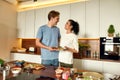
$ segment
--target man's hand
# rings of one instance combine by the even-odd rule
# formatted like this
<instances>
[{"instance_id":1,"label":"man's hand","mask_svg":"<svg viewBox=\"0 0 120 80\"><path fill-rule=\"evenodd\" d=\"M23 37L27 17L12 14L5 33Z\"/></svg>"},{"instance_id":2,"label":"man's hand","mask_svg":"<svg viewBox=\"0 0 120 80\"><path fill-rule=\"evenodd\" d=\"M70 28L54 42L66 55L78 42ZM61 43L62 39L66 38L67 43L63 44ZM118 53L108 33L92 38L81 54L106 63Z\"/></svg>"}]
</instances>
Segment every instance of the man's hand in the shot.
<instances>
[{"instance_id":1,"label":"man's hand","mask_svg":"<svg viewBox=\"0 0 120 80\"><path fill-rule=\"evenodd\" d=\"M59 50L58 47L49 47L48 50L53 51L58 51Z\"/></svg>"}]
</instances>

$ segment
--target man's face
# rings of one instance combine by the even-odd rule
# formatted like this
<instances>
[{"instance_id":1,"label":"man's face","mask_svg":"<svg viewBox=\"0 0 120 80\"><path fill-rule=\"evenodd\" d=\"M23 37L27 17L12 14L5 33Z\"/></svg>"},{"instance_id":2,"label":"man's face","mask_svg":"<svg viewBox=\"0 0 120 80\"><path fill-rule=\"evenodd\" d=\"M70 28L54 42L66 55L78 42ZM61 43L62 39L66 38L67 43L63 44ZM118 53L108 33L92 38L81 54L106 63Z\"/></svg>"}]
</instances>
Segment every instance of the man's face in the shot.
<instances>
[{"instance_id":1,"label":"man's face","mask_svg":"<svg viewBox=\"0 0 120 80\"><path fill-rule=\"evenodd\" d=\"M54 25L58 25L57 24L59 21L59 16L55 16L57 17L51 18L51 19Z\"/></svg>"}]
</instances>

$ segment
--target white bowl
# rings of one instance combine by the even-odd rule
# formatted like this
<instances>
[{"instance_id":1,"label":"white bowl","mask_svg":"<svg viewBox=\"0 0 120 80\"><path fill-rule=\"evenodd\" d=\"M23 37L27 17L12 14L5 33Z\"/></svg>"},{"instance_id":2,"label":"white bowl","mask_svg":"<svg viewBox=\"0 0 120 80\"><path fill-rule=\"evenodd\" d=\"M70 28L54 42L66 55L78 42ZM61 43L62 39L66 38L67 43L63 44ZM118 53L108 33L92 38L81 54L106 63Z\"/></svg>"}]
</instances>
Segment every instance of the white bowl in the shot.
<instances>
[{"instance_id":1,"label":"white bowl","mask_svg":"<svg viewBox=\"0 0 120 80\"><path fill-rule=\"evenodd\" d=\"M100 79L103 79L104 76L102 76L104 75L97 72L83 72L83 77L92 77L93 79L94 80L98 79L96 80Z\"/></svg>"},{"instance_id":2,"label":"white bowl","mask_svg":"<svg viewBox=\"0 0 120 80\"><path fill-rule=\"evenodd\" d=\"M13 74L13 76L17 76L21 71L21 68L12 68L11 71Z\"/></svg>"},{"instance_id":3,"label":"white bowl","mask_svg":"<svg viewBox=\"0 0 120 80\"><path fill-rule=\"evenodd\" d=\"M61 74L63 71L64 70L58 69L55 70L56 74Z\"/></svg>"}]
</instances>

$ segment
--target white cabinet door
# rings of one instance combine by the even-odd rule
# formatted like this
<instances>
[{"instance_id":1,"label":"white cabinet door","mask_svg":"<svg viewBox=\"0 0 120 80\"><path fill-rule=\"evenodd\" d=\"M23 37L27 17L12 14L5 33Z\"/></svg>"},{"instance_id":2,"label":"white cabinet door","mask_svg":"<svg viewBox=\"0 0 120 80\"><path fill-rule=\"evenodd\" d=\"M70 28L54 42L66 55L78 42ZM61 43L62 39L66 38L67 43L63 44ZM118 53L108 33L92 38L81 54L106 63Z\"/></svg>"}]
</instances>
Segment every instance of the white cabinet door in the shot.
<instances>
[{"instance_id":1,"label":"white cabinet door","mask_svg":"<svg viewBox=\"0 0 120 80\"><path fill-rule=\"evenodd\" d=\"M46 20L45 17L46 19L45 12L45 8L39 8L41 9L36 9L35 12L35 37L37 34L37 30L38 32L39 27L45 24L47 24Z\"/></svg>"},{"instance_id":2,"label":"white cabinet door","mask_svg":"<svg viewBox=\"0 0 120 80\"><path fill-rule=\"evenodd\" d=\"M35 19L34 17L35 17L34 13L35 15L35 10L28 10L30 11L26 11L26 21L25 34L25 38L34 38L35 36L35 21L34 23Z\"/></svg>"},{"instance_id":3,"label":"white cabinet door","mask_svg":"<svg viewBox=\"0 0 120 80\"><path fill-rule=\"evenodd\" d=\"M61 12L60 13L60 19L57 25L60 29L61 35L65 34L65 28L64 30L65 23L66 23L69 18L70 20L70 5L61 5L59 6L55 6L46 8L46 14L45 18L47 22L48 20L48 18L47 18L49 11L54 10Z\"/></svg>"},{"instance_id":4,"label":"white cabinet door","mask_svg":"<svg viewBox=\"0 0 120 80\"><path fill-rule=\"evenodd\" d=\"M120 63L118 62L103 62L103 67L104 71L103 69L104 73L116 74L120 74L120 70L119 66L120 68Z\"/></svg>"},{"instance_id":5,"label":"white cabinet door","mask_svg":"<svg viewBox=\"0 0 120 80\"><path fill-rule=\"evenodd\" d=\"M82 60L80 59L74 59L73 62L73 67L78 69L83 70L82 64Z\"/></svg>"},{"instance_id":6,"label":"white cabinet door","mask_svg":"<svg viewBox=\"0 0 120 80\"><path fill-rule=\"evenodd\" d=\"M107 30L110 24L113 24L115 27L116 32L115 30L116 34L118 31L120 34L120 0L100 0L100 36L102 37L107 36Z\"/></svg>"},{"instance_id":7,"label":"white cabinet door","mask_svg":"<svg viewBox=\"0 0 120 80\"><path fill-rule=\"evenodd\" d=\"M34 18L34 10L30 10L28 11L18 12L18 26L17 24L18 30L18 38L34 38L35 36L35 29L34 25L35 27Z\"/></svg>"},{"instance_id":8,"label":"white cabinet door","mask_svg":"<svg viewBox=\"0 0 120 80\"><path fill-rule=\"evenodd\" d=\"M92 71L103 72L103 68L102 61L90 60L82 60L83 65L82 63L82 65L84 70L88 70Z\"/></svg>"},{"instance_id":9,"label":"white cabinet door","mask_svg":"<svg viewBox=\"0 0 120 80\"><path fill-rule=\"evenodd\" d=\"M22 60L35 63L39 63L40 64L41 63L41 59L40 55L27 54L17 53L11 53L10 56L11 61L18 60Z\"/></svg>"},{"instance_id":10,"label":"white cabinet door","mask_svg":"<svg viewBox=\"0 0 120 80\"><path fill-rule=\"evenodd\" d=\"M99 36L99 0L89 0L87 1L86 2L86 15L85 19L86 17L86 23L85 21L86 27L86 37L91 38L98 38Z\"/></svg>"},{"instance_id":11,"label":"white cabinet door","mask_svg":"<svg viewBox=\"0 0 120 80\"><path fill-rule=\"evenodd\" d=\"M70 18L78 22L80 26L79 38L80 37L85 37L86 36L85 31L85 2L79 2L77 3L72 3L71 6L70 11L69 15L70 13Z\"/></svg>"},{"instance_id":12,"label":"white cabinet door","mask_svg":"<svg viewBox=\"0 0 120 80\"><path fill-rule=\"evenodd\" d=\"M25 12L18 12L17 23L17 37L20 38L24 38L25 36L24 37L25 31L25 23L26 25L25 16L26 18Z\"/></svg>"}]
</instances>

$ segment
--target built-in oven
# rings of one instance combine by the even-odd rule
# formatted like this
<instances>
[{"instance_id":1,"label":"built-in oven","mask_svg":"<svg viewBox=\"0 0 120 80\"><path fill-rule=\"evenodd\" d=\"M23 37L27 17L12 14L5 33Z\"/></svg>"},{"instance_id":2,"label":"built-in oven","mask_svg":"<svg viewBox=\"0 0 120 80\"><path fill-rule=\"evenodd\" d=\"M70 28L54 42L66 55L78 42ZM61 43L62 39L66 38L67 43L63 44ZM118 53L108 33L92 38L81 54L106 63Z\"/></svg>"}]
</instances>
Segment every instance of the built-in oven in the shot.
<instances>
[{"instance_id":1,"label":"built-in oven","mask_svg":"<svg viewBox=\"0 0 120 80\"><path fill-rule=\"evenodd\" d=\"M120 37L100 37L100 59L106 59L119 60L120 58Z\"/></svg>"}]
</instances>

